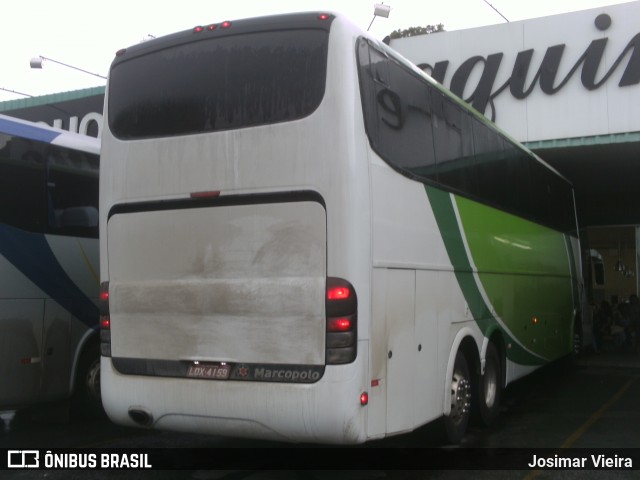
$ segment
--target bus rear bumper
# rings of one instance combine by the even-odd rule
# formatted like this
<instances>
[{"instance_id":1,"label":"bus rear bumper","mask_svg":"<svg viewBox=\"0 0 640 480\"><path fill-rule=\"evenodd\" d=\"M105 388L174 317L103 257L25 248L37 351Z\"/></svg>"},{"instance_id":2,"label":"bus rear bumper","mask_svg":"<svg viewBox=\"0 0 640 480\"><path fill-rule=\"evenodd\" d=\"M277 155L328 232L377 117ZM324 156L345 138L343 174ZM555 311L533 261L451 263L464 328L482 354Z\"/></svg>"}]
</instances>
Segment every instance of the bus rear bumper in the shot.
<instances>
[{"instance_id":1,"label":"bus rear bumper","mask_svg":"<svg viewBox=\"0 0 640 480\"><path fill-rule=\"evenodd\" d=\"M362 360L360 354L354 363L340 366L327 366L324 375L318 382L310 384L288 383L221 381L184 378L151 377L121 374L114 369L110 358L103 357L101 362L103 405L110 419L115 423L128 426L232 437L291 442L304 442L334 444L356 444L366 441L366 406L361 405L360 396L365 391Z\"/></svg>"}]
</instances>

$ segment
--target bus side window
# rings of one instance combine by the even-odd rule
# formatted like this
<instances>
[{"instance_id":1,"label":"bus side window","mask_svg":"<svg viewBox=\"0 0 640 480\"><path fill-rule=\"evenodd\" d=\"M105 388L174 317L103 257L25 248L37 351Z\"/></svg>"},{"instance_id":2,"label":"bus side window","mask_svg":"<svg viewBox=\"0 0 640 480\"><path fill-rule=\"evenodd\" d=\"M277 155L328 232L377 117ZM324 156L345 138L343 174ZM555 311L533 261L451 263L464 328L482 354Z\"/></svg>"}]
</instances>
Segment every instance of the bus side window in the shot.
<instances>
[{"instance_id":1,"label":"bus side window","mask_svg":"<svg viewBox=\"0 0 640 480\"><path fill-rule=\"evenodd\" d=\"M436 179L436 174L431 123L431 111L429 93L426 83L417 76L362 40L359 49L359 58L362 101L366 128L372 148L391 166L405 173L422 178Z\"/></svg>"},{"instance_id":2,"label":"bus side window","mask_svg":"<svg viewBox=\"0 0 640 480\"><path fill-rule=\"evenodd\" d=\"M443 94L434 88L431 92L431 96L433 108L433 130L435 157L438 165L438 181L443 184L462 192L472 192L477 189L477 166L475 162L473 145L471 133L472 128L469 116L457 105L446 99Z\"/></svg>"},{"instance_id":3,"label":"bus side window","mask_svg":"<svg viewBox=\"0 0 640 480\"><path fill-rule=\"evenodd\" d=\"M45 209L43 208L45 191L45 172L42 151L42 147L39 143L22 139L4 134L0 134L0 222L25 230L35 232L43 232L45 225Z\"/></svg>"},{"instance_id":4,"label":"bus side window","mask_svg":"<svg viewBox=\"0 0 640 480\"><path fill-rule=\"evenodd\" d=\"M389 89L385 88L378 92L377 96L378 104L382 113L380 116L383 123L388 127L397 130L403 129L404 120L403 117L402 106L400 98L396 93Z\"/></svg>"},{"instance_id":5,"label":"bus side window","mask_svg":"<svg viewBox=\"0 0 640 480\"><path fill-rule=\"evenodd\" d=\"M361 38L358 49L359 73L362 104L367 135L374 151L391 166L406 176L424 182L434 183L454 192L547 226L569 232L576 232L571 185L550 171L530 154L516 146L508 137L496 132L478 116L463 108L457 100L447 96L434 85L391 56L387 56L366 40Z\"/></svg>"},{"instance_id":6,"label":"bus side window","mask_svg":"<svg viewBox=\"0 0 640 480\"><path fill-rule=\"evenodd\" d=\"M97 156L51 146L47 153L47 194L49 218L49 231L54 234L80 236L97 238L98 232L98 178L99 162Z\"/></svg>"}]
</instances>

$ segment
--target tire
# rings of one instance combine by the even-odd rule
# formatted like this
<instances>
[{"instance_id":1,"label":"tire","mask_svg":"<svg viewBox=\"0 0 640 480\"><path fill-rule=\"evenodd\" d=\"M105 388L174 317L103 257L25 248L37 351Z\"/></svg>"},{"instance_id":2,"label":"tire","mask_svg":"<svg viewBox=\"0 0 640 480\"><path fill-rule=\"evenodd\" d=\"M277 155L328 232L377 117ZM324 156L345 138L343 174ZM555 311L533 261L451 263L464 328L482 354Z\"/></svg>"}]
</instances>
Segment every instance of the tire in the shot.
<instances>
[{"instance_id":1,"label":"tire","mask_svg":"<svg viewBox=\"0 0 640 480\"><path fill-rule=\"evenodd\" d=\"M72 406L71 417L81 420L91 418L96 418L105 414L102 406L100 388L100 358L99 345L98 343L87 346L80 356L75 383L75 389L71 404Z\"/></svg>"},{"instance_id":2,"label":"tire","mask_svg":"<svg viewBox=\"0 0 640 480\"><path fill-rule=\"evenodd\" d=\"M450 387L451 391L451 410L449 414L443 417L445 436L445 440L453 444L457 444L461 442L466 432L470 416L471 394L471 379L467 360L462 351L457 351Z\"/></svg>"},{"instance_id":3,"label":"tire","mask_svg":"<svg viewBox=\"0 0 640 480\"><path fill-rule=\"evenodd\" d=\"M489 427L499 415L502 395L502 362L498 350L493 343L489 343L486 350L484 374L479 374L476 383L474 403L474 422L484 427Z\"/></svg>"}]
</instances>

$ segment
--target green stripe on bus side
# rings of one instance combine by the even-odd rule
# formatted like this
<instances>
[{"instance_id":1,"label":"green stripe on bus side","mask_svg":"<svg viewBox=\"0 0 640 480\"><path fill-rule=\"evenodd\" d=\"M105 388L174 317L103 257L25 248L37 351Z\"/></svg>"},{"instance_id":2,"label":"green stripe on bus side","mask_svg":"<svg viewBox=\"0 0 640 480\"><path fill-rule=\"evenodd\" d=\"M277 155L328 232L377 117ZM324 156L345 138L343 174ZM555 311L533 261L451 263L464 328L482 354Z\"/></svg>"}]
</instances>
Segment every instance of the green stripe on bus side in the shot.
<instances>
[{"instance_id":1,"label":"green stripe on bus side","mask_svg":"<svg viewBox=\"0 0 640 480\"><path fill-rule=\"evenodd\" d=\"M452 264L456 278L474 318L484 333L492 324L493 316L482 298L473 278L473 271L467 255L457 221L454 209L449 194L437 189L426 187L429 199L450 260Z\"/></svg>"},{"instance_id":2,"label":"green stripe on bus side","mask_svg":"<svg viewBox=\"0 0 640 480\"><path fill-rule=\"evenodd\" d=\"M497 315L509 330L527 349L549 360L566 355L571 342L570 327L573 314L574 285L572 273L573 261L565 235L548 228L461 197L456 197L455 201L470 254L477 268L480 283Z\"/></svg>"},{"instance_id":3,"label":"green stripe on bus side","mask_svg":"<svg viewBox=\"0 0 640 480\"><path fill-rule=\"evenodd\" d=\"M556 314L558 310L571 313L571 301L562 302L568 298L565 286L571 285L567 256L558 255L558 251L567 252L565 247L558 250L557 240L564 241L563 235L494 209L457 196L455 205L451 194L426 185L426 191L458 283L473 316L484 335L489 336L497 329L501 330L508 348L507 355L514 362L524 365L539 365L566 353L568 332L554 330L563 316ZM518 244L517 239L511 239L512 244L502 243L507 239L494 235L497 224L500 228L522 233L520 239L532 245ZM541 265L533 262L541 252L527 252L527 247L549 251L553 254ZM456 209L465 230L473 233L465 237L459 226ZM545 268L550 268L552 275L541 276ZM540 318L539 324L533 324L532 319L537 314ZM474 260L468 257L465 241ZM543 298L553 292L550 301ZM481 274L474 275L474 265ZM542 280L544 284L543 292L539 289Z\"/></svg>"}]
</instances>

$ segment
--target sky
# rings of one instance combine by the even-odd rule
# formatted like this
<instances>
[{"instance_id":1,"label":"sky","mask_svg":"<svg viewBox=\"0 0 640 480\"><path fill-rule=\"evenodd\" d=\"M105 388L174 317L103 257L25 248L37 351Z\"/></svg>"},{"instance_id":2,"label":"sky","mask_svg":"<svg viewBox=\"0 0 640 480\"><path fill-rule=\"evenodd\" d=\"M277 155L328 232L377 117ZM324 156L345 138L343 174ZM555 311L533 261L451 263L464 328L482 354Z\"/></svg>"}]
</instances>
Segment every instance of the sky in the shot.
<instances>
[{"instance_id":1,"label":"sky","mask_svg":"<svg viewBox=\"0 0 640 480\"><path fill-rule=\"evenodd\" d=\"M156 37L191 28L197 25L271 14L311 10L345 13L356 24L381 39L395 30L442 23L447 31L504 23L503 14L510 22L628 2L624 0L443 0L314 0L192 0L165 2L157 0L109 0L97 3L77 0L14 0L5 4L0 38L2 47L2 67L0 71L0 101L16 99L106 85L104 79L45 60L42 69L32 69L29 62L32 57L41 56L103 76L107 76L110 63L119 49L138 43L149 36ZM384 3L391 7L389 18L373 17L375 3Z\"/></svg>"}]
</instances>

